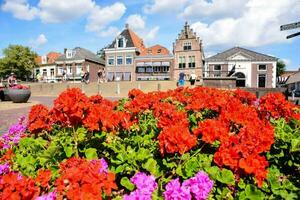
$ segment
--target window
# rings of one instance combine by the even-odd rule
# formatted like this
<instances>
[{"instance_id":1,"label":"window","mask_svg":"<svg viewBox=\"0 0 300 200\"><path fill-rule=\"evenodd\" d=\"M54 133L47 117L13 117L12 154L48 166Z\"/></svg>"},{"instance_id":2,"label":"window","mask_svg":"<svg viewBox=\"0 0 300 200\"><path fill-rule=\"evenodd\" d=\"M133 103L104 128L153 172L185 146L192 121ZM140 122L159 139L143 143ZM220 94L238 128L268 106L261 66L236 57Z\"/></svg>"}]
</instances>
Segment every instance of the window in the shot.
<instances>
[{"instance_id":1,"label":"window","mask_svg":"<svg viewBox=\"0 0 300 200\"><path fill-rule=\"evenodd\" d=\"M131 65L132 63L132 55L127 55L126 58L126 65Z\"/></svg>"},{"instance_id":2,"label":"window","mask_svg":"<svg viewBox=\"0 0 300 200\"><path fill-rule=\"evenodd\" d=\"M122 65L123 63L123 56L117 56L117 65Z\"/></svg>"},{"instance_id":3,"label":"window","mask_svg":"<svg viewBox=\"0 0 300 200\"><path fill-rule=\"evenodd\" d=\"M214 71L221 71L221 65L214 65Z\"/></svg>"},{"instance_id":4,"label":"window","mask_svg":"<svg viewBox=\"0 0 300 200\"><path fill-rule=\"evenodd\" d=\"M43 69L43 76L47 76L47 69Z\"/></svg>"},{"instance_id":5,"label":"window","mask_svg":"<svg viewBox=\"0 0 300 200\"><path fill-rule=\"evenodd\" d=\"M146 71L145 68L146 67L137 67L137 72L140 73L144 73Z\"/></svg>"},{"instance_id":6,"label":"window","mask_svg":"<svg viewBox=\"0 0 300 200\"><path fill-rule=\"evenodd\" d=\"M147 67L146 70L147 73L152 73L153 72L153 68L151 67Z\"/></svg>"},{"instance_id":7,"label":"window","mask_svg":"<svg viewBox=\"0 0 300 200\"><path fill-rule=\"evenodd\" d=\"M266 86L266 74L259 74L258 77L258 87L263 88L267 87Z\"/></svg>"},{"instance_id":8,"label":"window","mask_svg":"<svg viewBox=\"0 0 300 200\"><path fill-rule=\"evenodd\" d=\"M50 68L50 76L53 77L54 77L54 71L56 71L52 68L51 70Z\"/></svg>"},{"instance_id":9,"label":"window","mask_svg":"<svg viewBox=\"0 0 300 200\"><path fill-rule=\"evenodd\" d=\"M179 59L179 68L185 68L185 56L180 56Z\"/></svg>"},{"instance_id":10,"label":"window","mask_svg":"<svg viewBox=\"0 0 300 200\"><path fill-rule=\"evenodd\" d=\"M40 70L38 69L36 69L36 75L40 73Z\"/></svg>"},{"instance_id":11,"label":"window","mask_svg":"<svg viewBox=\"0 0 300 200\"><path fill-rule=\"evenodd\" d=\"M58 73L57 71L58 75L62 75L63 73L63 68L62 67L58 67Z\"/></svg>"},{"instance_id":12,"label":"window","mask_svg":"<svg viewBox=\"0 0 300 200\"><path fill-rule=\"evenodd\" d=\"M72 52L74 51L70 49L66 51L66 58L72 58L75 53L76 52Z\"/></svg>"},{"instance_id":13,"label":"window","mask_svg":"<svg viewBox=\"0 0 300 200\"><path fill-rule=\"evenodd\" d=\"M109 82L114 80L114 73L112 72L108 72L107 77L107 79Z\"/></svg>"},{"instance_id":14,"label":"window","mask_svg":"<svg viewBox=\"0 0 300 200\"><path fill-rule=\"evenodd\" d=\"M189 68L195 68L195 56L189 56Z\"/></svg>"},{"instance_id":15,"label":"window","mask_svg":"<svg viewBox=\"0 0 300 200\"><path fill-rule=\"evenodd\" d=\"M148 54L151 55L152 54L152 50L148 50Z\"/></svg>"},{"instance_id":16,"label":"window","mask_svg":"<svg viewBox=\"0 0 300 200\"><path fill-rule=\"evenodd\" d=\"M192 45L191 42L185 42L184 45L184 51L187 51L192 49Z\"/></svg>"},{"instance_id":17,"label":"window","mask_svg":"<svg viewBox=\"0 0 300 200\"><path fill-rule=\"evenodd\" d=\"M124 81L130 81L131 79L131 73L129 72L125 72L123 76L124 76Z\"/></svg>"},{"instance_id":18,"label":"window","mask_svg":"<svg viewBox=\"0 0 300 200\"><path fill-rule=\"evenodd\" d=\"M79 64L77 64L76 67L76 73L77 75L81 75L82 70L82 66Z\"/></svg>"},{"instance_id":19,"label":"window","mask_svg":"<svg viewBox=\"0 0 300 200\"><path fill-rule=\"evenodd\" d=\"M159 54L161 54L161 49L158 49L157 52Z\"/></svg>"},{"instance_id":20,"label":"window","mask_svg":"<svg viewBox=\"0 0 300 200\"><path fill-rule=\"evenodd\" d=\"M118 48L123 48L124 46L124 38L119 38L118 41Z\"/></svg>"},{"instance_id":21,"label":"window","mask_svg":"<svg viewBox=\"0 0 300 200\"><path fill-rule=\"evenodd\" d=\"M113 66L111 65L115 65L114 62L115 64L115 60L114 56L109 56L108 59L108 65Z\"/></svg>"},{"instance_id":22,"label":"window","mask_svg":"<svg viewBox=\"0 0 300 200\"><path fill-rule=\"evenodd\" d=\"M267 66L265 65L258 65L258 71L266 71L267 70Z\"/></svg>"},{"instance_id":23,"label":"window","mask_svg":"<svg viewBox=\"0 0 300 200\"><path fill-rule=\"evenodd\" d=\"M72 74L72 66L70 65L68 66L67 67L67 74Z\"/></svg>"}]
</instances>

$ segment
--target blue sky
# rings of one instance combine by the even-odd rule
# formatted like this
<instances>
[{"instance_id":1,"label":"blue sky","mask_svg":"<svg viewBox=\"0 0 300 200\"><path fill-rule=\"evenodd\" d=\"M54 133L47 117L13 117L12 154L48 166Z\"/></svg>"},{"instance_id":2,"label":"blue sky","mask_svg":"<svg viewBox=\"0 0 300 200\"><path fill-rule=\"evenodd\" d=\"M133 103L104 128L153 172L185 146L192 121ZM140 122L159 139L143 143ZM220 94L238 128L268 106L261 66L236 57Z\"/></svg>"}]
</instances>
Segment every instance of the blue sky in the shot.
<instances>
[{"instance_id":1,"label":"blue sky","mask_svg":"<svg viewBox=\"0 0 300 200\"><path fill-rule=\"evenodd\" d=\"M20 44L30 46L39 54L45 54L50 51L62 52L64 48L83 47L95 52L110 43L118 32L124 28L124 24L128 23L144 40L147 45L161 44L172 50L172 45L186 20L203 41L206 57L235 46L240 46L274 56L284 60L290 70L300 68L300 37L290 40L284 39L288 34L299 31L300 29L284 32L279 31L280 25L292 22L300 21L300 0L277 0L271 2L268 0L140 0L64 0L0 0L0 50L11 44Z\"/></svg>"}]
</instances>

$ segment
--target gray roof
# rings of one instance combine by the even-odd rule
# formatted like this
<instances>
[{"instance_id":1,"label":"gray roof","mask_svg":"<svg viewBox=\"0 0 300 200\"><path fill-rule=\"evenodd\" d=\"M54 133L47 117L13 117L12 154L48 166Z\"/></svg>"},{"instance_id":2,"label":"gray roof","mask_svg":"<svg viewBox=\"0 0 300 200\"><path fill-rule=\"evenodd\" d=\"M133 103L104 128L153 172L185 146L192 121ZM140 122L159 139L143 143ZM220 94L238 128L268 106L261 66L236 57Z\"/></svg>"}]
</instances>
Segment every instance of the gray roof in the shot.
<instances>
[{"instance_id":1,"label":"gray roof","mask_svg":"<svg viewBox=\"0 0 300 200\"><path fill-rule=\"evenodd\" d=\"M228 61L230 57L234 55L239 53L243 54L249 58L249 60L254 61L277 61L278 59L274 57L267 55L263 54L253 51L243 48L239 47L235 47L220 53L219 53L211 57L205 59L205 61L220 61L220 62L224 61Z\"/></svg>"},{"instance_id":2,"label":"gray roof","mask_svg":"<svg viewBox=\"0 0 300 200\"><path fill-rule=\"evenodd\" d=\"M297 73L290 75L286 83L287 84L295 83L300 82L300 72L297 72Z\"/></svg>"},{"instance_id":3,"label":"gray roof","mask_svg":"<svg viewBox=\"0 0 300 200\"><path fill-rule=\"evenodd\" d=\"M105 65L105 61L92 52L86 49L79 47L77 47L72 50L75 51L75 55L71 58L66 58L66 55L64 54L59 57L58 57L56 61L62 61L79 60L87 60L91 61Z\"/></svg>"},{"instance_id":4,"label":"gray roof","mask_svg":"<svg viewBox=\"0 0 300 200\"><path fill-rule=\"evenodd\" d=\"M120 34L119 36L123 36L127 41L126 43L126 47L135 47L129 31L129 29L124 29ZM109 45L107 46L109 47L105 47L108 49L113 48L115 48L116 40L115 40Z\"/></svg>"}]
</instances>

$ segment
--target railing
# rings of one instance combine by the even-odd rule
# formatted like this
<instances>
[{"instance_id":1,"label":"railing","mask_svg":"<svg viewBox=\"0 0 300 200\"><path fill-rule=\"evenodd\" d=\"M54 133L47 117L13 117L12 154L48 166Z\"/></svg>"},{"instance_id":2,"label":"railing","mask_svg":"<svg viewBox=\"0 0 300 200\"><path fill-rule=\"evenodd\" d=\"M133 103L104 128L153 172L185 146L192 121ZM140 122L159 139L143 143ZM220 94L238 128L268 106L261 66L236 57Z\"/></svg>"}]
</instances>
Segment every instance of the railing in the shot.
<instances>
[{"instance_id":1,"label":"railing","mask_svg":"<svg viewBox=\"0 0 300 200\"><path fill-rule=\"evenodd\" d=\"M224 78L225 77L232 77L233 73L234 72L230 71L226 70L227 71L221 70L217 70L219 71L203 71L204 76L205 78L220 77Z\"/></svg>"}]
</instances>

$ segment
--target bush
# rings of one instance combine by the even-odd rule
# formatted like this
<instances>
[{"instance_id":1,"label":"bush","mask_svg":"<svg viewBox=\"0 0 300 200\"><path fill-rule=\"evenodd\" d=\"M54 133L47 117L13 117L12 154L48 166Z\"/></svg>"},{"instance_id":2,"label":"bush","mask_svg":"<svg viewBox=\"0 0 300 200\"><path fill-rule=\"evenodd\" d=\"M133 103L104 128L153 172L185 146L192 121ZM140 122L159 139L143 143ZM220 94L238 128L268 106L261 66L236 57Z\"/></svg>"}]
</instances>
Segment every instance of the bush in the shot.
<instances>
[{"instance_id":1,"label":"bush","mask_svg":"<svg viewBox=\"0 0 300 200\"><path fill-rule=\"evenodd\" d=\"M42 105L33 106L29 114L27 126L21 121L10 129L8 133L2 136L0 146L0 173L2 174L0 184L0 200L11 197L22 199L152 199L272 199L299 199L300 185L299 181L300 169L299 153L300 149L299 108L285 100L281 94L268 94L259 100L252 94L241 90L229 91L198 87L193 89L181 88L164 92L144 93L138 90L129 91L128 98L113 102L98 96L87 97L78 89L68 89L55 100L53 108L49 109Z\"/></svg>"}]
</instances>

